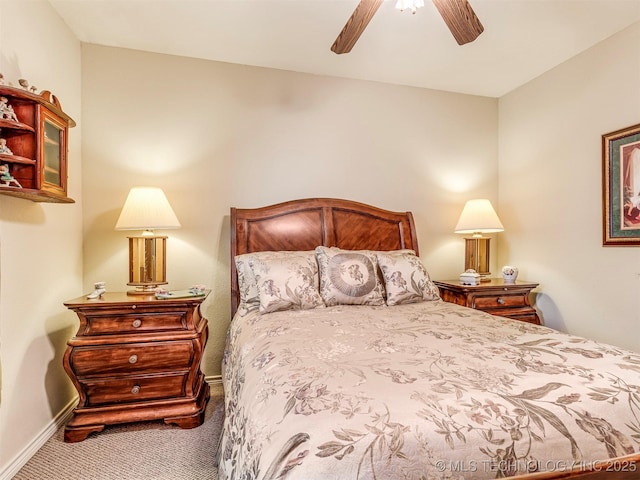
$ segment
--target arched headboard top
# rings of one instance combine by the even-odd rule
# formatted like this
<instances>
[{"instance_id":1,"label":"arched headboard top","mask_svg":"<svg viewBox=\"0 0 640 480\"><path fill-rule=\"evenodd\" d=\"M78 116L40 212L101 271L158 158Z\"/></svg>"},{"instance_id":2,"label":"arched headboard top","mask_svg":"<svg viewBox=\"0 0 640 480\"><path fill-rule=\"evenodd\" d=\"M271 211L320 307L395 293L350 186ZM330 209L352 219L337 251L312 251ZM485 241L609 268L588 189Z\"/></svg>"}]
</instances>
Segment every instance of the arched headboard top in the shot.
<instances>
[{"instance_id":1,"label":"arched headboard top","mask_svg":"<svg viewBox=\"0 0 640 480\"><path fill-rule=\"evenodd\" d=\"M239 301L238 282L234 259L236 255L262 251L299 251L312 250L318 246L337 247L352 250L362 249L384 251L403 249L413 249L418 254L418 245L412 212L394 212L361 203L348 200L327 198L310 198L290 201L263 207L249 209L231 208L230 212L231 232L231 296L232 314L235 314Z\"/></svg>"}]
</instances>

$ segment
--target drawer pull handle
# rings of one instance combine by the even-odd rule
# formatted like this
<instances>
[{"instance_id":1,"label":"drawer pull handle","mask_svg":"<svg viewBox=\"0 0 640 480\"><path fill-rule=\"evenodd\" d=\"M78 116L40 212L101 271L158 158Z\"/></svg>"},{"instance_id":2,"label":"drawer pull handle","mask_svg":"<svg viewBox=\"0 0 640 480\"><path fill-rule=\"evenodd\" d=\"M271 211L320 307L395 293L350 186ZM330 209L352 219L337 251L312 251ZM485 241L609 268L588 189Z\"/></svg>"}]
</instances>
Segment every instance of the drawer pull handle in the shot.
<instances>
[{"instance_id":1,"label":"drawer pull handle","mask_svg":"<svg viewBox=\"0 0 640 480\"><path fill-rule=\"evenodd\" d=\"M132 326L135 328L139 328L142 324L142 320L138 319L136 319L132 322Z\"/></svg>"},{"instance_id":2,"label":"drawer pull handle","mask_svg":"<svg viewBox=\"0 0 640 480\"><path fill-rule=\"evenodd\" d=\"M131 393L135 395L136 394L138 394L140 390L140 386L139 385L136 385L131 389Z\"/></svg>"},{"instance_id":3,"label":"drawer pull handle","mask_svg":"<svg viewBox=\"0 0 640 480\"><path fill-rule=\"evenodd\" d=\"M505 302L503 298L498 298L497 301L498 304L503 305L504 305Z\"/></svg>"},{"instance_id":4,"label":"drawer pull handle","mask_svg":"<svg viewBox=\"0 0 640 480\"><path fill-rule=\"evenodd\" d=\"M136 363L138 359L137 355L134 354L129 357L129 363L132 364Z\"/></svg>"}]
</instances>

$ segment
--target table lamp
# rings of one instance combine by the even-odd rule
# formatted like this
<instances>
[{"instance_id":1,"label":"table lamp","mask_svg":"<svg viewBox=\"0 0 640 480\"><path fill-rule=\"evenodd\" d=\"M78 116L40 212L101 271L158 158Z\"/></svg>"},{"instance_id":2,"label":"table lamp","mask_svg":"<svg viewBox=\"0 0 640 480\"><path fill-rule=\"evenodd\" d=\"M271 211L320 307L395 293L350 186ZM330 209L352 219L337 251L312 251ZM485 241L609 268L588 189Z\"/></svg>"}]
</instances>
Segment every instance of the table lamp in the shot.
<instances>
[{"instance_id":1,"label":"table lamp","mask_svg":"<svg viewBox=\"0 0 640 480\"><path fill-rule=\"evenodd\" d=\"M472 234L471 238L465 238L465 270L472 269L476 271L480 276L480 281L489 281L491 274L489 270L490 266L490 238L482 236L486 233L504 232L504 228L495 211L491 203L488 199L475 199L467 201L460 217L454 231L461 234Z\"/></svg>"},{"instance_id":2,"label":"table lamp","mask_svg":"<svg viewBox=\"0 0 640 480\"><path fill-rule=\"evenodd\" d=\"M154 187L135 187L130 190L115 227L116 230L142 230L143 234L128 236L129 242L129 280L128 285L135 286L135 290L127 291L131 295L141 294L146 295L152 294L159 285L167 284L166 277L166 244L167 236L158 236L153 233L155 229L172 229L179 228L180 224L162 189Z\"/></svg>"}]
</instances>

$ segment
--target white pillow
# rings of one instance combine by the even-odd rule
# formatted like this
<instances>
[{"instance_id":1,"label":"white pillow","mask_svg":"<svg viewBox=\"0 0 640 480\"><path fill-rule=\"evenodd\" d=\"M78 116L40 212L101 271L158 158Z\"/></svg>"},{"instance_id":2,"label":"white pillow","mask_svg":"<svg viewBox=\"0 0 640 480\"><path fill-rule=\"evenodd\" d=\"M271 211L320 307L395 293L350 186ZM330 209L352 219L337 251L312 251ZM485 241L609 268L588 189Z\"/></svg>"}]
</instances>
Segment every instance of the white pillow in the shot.
<instances>
[{"instance_id":1,"label":"white pillow","mask_svg":"<svg viewBox=\"0 0 640 480\"><path fill-rule=\"evenodd\" d=\"M384 305L384 288L378 274L378 266L375 253L365 250L345 250L333 247L326 247L320 246L315 249L320 275L320 294L326 305L330 306L342 304L365 305Z\"/></svg>"},{"instance_id":2,"label":"white pillow","mask_svg":"<svg viewBox=\"0 0 640 480\"><path fill-rule=\"evenodd\" d=\"M315 287L317 291L318 282L317 277L317 265L313 251L263 251L237 255L234 259L237 271L240 302L238 309L238 313L242 316L249 312L260 308L260 292L256 272L266 273L270 265L273 261L280 260L306 258L308 263L315 269L316 280Z\"/></svg>"},{"instance_id":3,"label":"white pillow","mask_svg":"<svg viewBox=\"0 0 640 480\"><path fill-rule=\"evenodd\" d=\"M287 256L269 259L262 262L253 263L253 272L257 280L259 295L259 313L266 313L284 310L305 310L325 306L318 290L319 281L317 264L314 255L302 253L298 256Z\"/></svg>"},{"instance_id":4,"label":"white pillow","mask_svg":"<svg viewBox=\"0 0 640 480\"><path fill-rule=\"evenodd\" d=\"M385 282L386 296L386 302L389 306L435 300L440 298L437 286L432 282L426 269L413 250L400 250L387 252L375 252Z\"/></svg>"}]
</instances>

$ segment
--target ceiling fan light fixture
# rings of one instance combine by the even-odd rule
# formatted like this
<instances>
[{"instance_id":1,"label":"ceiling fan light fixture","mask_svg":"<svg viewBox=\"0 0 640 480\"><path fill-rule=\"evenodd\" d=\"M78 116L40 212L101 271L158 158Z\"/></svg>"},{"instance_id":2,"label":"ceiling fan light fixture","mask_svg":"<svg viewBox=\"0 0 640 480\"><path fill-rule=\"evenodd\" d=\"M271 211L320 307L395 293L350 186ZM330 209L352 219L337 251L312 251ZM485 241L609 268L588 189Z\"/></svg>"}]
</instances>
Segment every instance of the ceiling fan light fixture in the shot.
<instances>
[{"instance_id":1,"label":"ceiling fan light fixture","mask_svg":"<svg viewBox=\"0 0 640 480\"><path fill-rule=\"evenodd\" d=\"M483 32L484 28L467 0L432 0L449 29L460 46L473 41ZM357 6L331 47L331 51L337 54L349 53L379 8L385 0L360 0ZM396 8L400 10L410 9L414 14L418 8L424 7L424 0L397 0Z\"/></svg>"},{"instance_id":2,"label":"ceiling fan light fixture","mask_svg":"<svg viewBox=\"0 0 640 480\"><path fill-rule=\"evenodd\" d=\"M403 11L406 9L410 9L413 15L418 8L424 7L424 0L398 0L396 4L396 9Z\"/></svg>"}]
</instances>

